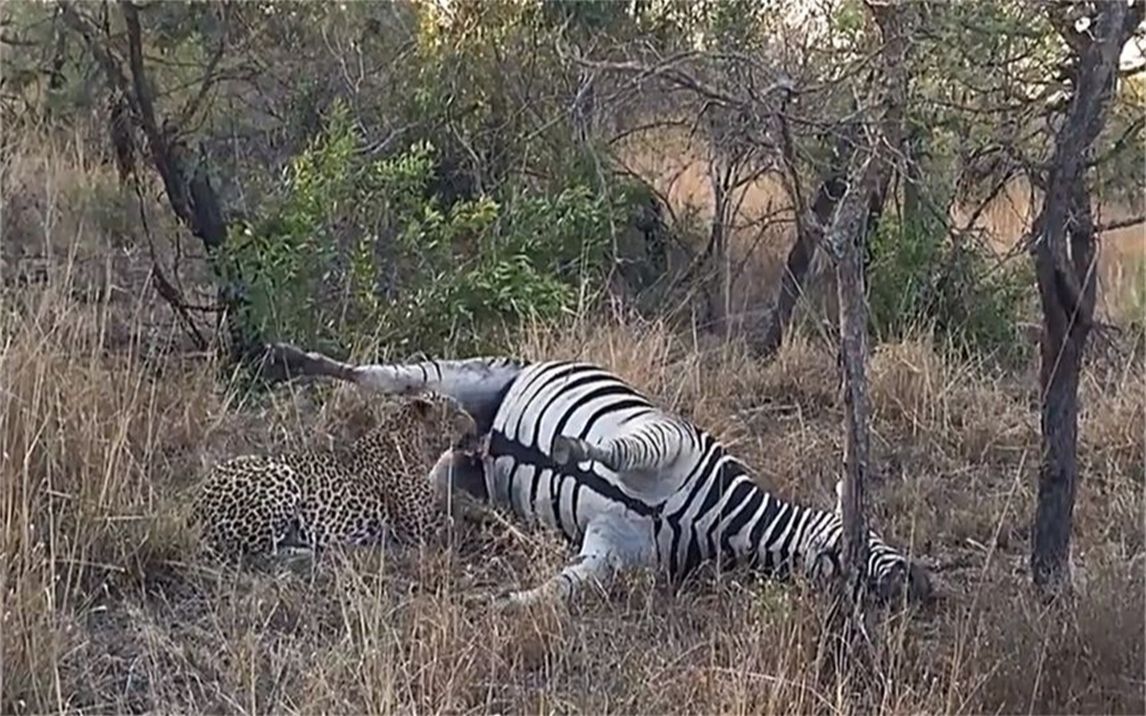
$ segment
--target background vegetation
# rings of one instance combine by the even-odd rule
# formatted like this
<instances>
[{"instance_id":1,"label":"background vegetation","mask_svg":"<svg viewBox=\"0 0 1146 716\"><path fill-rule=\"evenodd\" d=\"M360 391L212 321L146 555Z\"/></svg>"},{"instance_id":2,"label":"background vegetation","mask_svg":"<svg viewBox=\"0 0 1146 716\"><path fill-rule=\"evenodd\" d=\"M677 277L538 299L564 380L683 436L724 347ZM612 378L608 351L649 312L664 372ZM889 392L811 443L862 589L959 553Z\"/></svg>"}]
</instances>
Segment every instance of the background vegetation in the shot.
<instances>
[{"instance_id":1,"label":"background vegetation","mask_svg":"<svg viewBox=\"0 0 1146 716\"><path fill-rule=\"evenodd\" d=\"M1146 597L1143 523L1146 293L1143 231L1143 58L1130 51L1089 175L1101 234L1098 323L1083 377L1074 609L1047 608L1028 593L1027 544L1038 459L1037 294L1026 244L1069 80L1070 53L1046 7L1024 2L920 3L907 63L906 152L866 249L871 322L875 527L919 554L935 573L944 599L925 613L883 621L875 691L820 679L822 604L796 589L707 575L679 593L637 578L569 613L488 614L462 604L461 594L484 584L535 582L568 556L549 536L476 533L458 555L355 554L317 573L213 571L193 560L194 536L183 523L184 491L217 458L342 439L371 421L368 398L322 384L253 390L237 344L280 338L359 358L487 352L600 360L732 444L771 489L811 504L831 505L841 447L833 279L824 255L813 257L790 328L774 353L760 346L797 225L847 154L880 36L862 3L769 4L744 1L581 3L453 0L449 3L156 3L138 7L142 93L135 84L130 17L123 4L3 5L0 363L0 711L428 711L1143 712ZM178 182L167 182L136 100L148 96Z\"/></svg>"}]
</instances>

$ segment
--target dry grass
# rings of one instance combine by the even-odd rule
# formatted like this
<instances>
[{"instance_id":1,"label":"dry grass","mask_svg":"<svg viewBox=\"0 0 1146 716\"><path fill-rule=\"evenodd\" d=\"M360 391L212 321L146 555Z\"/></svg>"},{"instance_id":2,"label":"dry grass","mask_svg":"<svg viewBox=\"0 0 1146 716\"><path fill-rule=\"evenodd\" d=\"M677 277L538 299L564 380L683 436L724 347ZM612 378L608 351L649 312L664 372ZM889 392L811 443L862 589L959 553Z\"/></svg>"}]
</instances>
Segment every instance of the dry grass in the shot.
<instances>
[{"instance_id":1,"label":"dry grass","mask_svg":"<svg viewBox=\"0 0 1146 716\"><path fill-rule=\"evenodd\" d=\"M640 575L564 614L495 615L463 603L471 589L540 580L564 559L566 548L543 534L522 545L494 532L475 536L458 554L352 554L313 571L211 572L188 562L192 537L180 521L182 491L214 457L344 436L366 399L350 390L324 388L331 401L309 389L244 400L205 363L147 363L137 355L105 351L109 304L83 308L52 290L25 300L3 323L3 446L3 711L407 711L838 712L859 708L846 691L818 678L821 604L793 588L756 584L742 575L700 581L677 592ZM945 600L930 612L883 623L880 703L865 705L887 712L1141 712L1141 643L1143 625L1141 493L1142 444L1130 423L1142 420L1142 372L1127 372L1125 386L1088 386L1082 446L1087 478L1078 507L1077 555L1084 579L1072 617L1046 611L1029 598L1023 568L1037 435L1025 401L969 367L937 355L923 341L883 347L872 359L872 383L880 463L888 469L872 500L880 529L937 564ZM578 355L603 361L735 444L771 487L813 503L828 505L840 450L832 354L797 338L772 366L758 367L734 348L705 349L658 327L598 321L571 327L558 338L540 332L522 348L529 356Z\"/></svg>"},{"instance_id":2,"label":"dry grass","mask_svg":"<svg viewBox=\"0 0 1146 716\"><path fill-rule=\"evenodd\" d=\"M186 355L143 285L93 297L74 288L84 278L64 259L43 283L3 293L0 347L0 713L93 712L622 712L1143 713L1144 547L1142 514L1146 372L1137 364L1085 382L1075 548L1080 587L1069 610L1043 608L1030 596L1025 561L1038 444L1031 386L938 353L923 339L879 347L871 362L876 457L883 477L871 494L873 519L883 533L933 565L944 599L924 613L886 616L878 626L877 685L857 700L849 680L821 678L823 604L794 587L758 583L743 574L703 577L676 591L646 575L633 575L604 595L590 594L570 612L537 610L516 616L493 614L462 600L471 590L536 583L566 560L569 548L543 533L520 542L495 529L471 536L457 553L397 554L362 550L311 568L215 572L193 562L193 535L183 523L184 492L213 460L240 453L343 439L368 419L370 399L350 389L314 383L252 396L206 359ZM759 366L735 345L710 343L630 320L587 317L562 331L534 330L520 347L526 357L581 356L603 362L730 442L771 488L811 504L830 505L842 444L834 356L819 339L794 336L773 364ZM81 206L66 221L40 227L65 257L93 251L90 219Z\"/></svg>"}]
</instances>

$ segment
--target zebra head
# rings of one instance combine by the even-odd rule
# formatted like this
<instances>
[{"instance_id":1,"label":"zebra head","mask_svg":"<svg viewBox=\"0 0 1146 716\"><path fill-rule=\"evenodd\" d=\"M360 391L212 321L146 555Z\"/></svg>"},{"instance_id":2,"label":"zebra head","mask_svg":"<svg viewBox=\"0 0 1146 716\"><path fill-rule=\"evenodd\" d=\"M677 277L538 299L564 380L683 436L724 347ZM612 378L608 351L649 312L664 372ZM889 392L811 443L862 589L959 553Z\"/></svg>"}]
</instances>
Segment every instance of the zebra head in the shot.
<instances>
[{"instance_id":1,"label":"zebra head","mask_svg":"<svg viewBox=\"0 0 1146 716\"><path fill-rule=\"evenodd\" d=\"M869 534L868 564L862 584L866 594L879 604L892 605L905 602L913 604L927 603L933 595L932 585L925 569L880 541L874 534ZM830 588L845 576L841 544L837 543L812 552L807 556L803 569L804 576L820 588Z\"/></svg>"},{"instance_id":2,"label":"zebra head","mask_svg":"<svg viewBox=\"0 0 1146 716\"><path fill-rule=\"evenodd\" d=\"M879 602L887 604L899 602L921 603L929 601L933 595L933 588L926 570L880 538L873 532L868 533L868 565L866 582L869 591ZM837 480L835 487L835 514L841 521L842 530L843 481ZM836 570L841 569L838 561L834 563Z\"/></svg>"},{"instance_id":3,"label":"zebra head","mask_svg":"<svg viewBox=\"0 0 1146 716\"><path fill-rule=\"evenodd\" d=\"M934 596L934 589L926 569L919 563L903 557L901 561L894 564L882 578L876 580L872 588L873 593L880 602L887 604L903 603L904 602L917 604L929 602Z\"/></svg>"}]
</instances>

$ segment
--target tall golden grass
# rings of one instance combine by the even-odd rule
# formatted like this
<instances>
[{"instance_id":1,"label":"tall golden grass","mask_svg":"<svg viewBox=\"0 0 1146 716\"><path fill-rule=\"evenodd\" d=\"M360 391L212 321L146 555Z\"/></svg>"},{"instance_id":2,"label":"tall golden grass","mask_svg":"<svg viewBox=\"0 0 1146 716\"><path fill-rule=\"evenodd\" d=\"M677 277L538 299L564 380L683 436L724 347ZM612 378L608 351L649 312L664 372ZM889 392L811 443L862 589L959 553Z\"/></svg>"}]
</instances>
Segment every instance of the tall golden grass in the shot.
<instances>
[{"instance_id":1,"label":"tall golden grass","mask_svg":"<svg viewBox=\"0 0 1146 716\"><path fill-rule=\"evenodd\" d=\"M122 292L77 291L85 276L67 256L100 255L89 206L60 206L69 219L40 226L64 258L36 285L5 289L0 333L0 713L127 712L332 712L919 713L1143 713L1144 547L1142 515L1146 373L1135 363L1084 382L1075 551L1078 587L1072 603L1048 609L1031 597L1025 565L1038 447L1032 384L938 352L926 337L876 348L871 364L875 458L882 478L870 494L872 520L882 533L933 566L942 599L915 615L886 614L877 625L876 687L856 698L854 674L822 677L824 604L798 587L760 583L744 574L704 575L676 591L647 575L632 575L605 594L590 593L569 611L539 609L516 615L491 613L462 599L469 591L533 584L559 567L571 554L553 535L529 534L522 540L493 528L471 536L456 553L353 552L309 569L220 570L194 560L194 534L183 520L186 490L213 459L341 440L374 399L346 387L316 384L250 395L209 359L187 355L144 280ZM600 361L726 440L772 490L809 504L829 506L842 448L834 353L818 336L794 335L770 365L758 365L735 343L713 343L629 318L584 315L566 326L530 329L518 349L525 357L574 356ZM67 155L54 155L52 166L68 167ZM8 172L4 200L17 189Z\"/></svg>"}]
</instances>

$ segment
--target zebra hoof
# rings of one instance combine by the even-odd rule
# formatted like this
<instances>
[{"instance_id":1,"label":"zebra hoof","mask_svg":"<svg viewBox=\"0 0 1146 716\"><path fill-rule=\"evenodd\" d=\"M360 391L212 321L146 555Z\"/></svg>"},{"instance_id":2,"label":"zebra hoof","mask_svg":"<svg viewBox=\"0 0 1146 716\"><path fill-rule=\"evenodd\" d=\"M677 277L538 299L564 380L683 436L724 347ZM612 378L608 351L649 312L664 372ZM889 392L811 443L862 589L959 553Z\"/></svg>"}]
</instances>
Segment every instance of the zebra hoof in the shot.
<instances>
[{"instance_id":1,"label":"zebra hoof","mask_svg":"<svg viewBox=\"0 0 1146 716\"><path fill-rule=\"evenodd\" d=\"M306 353L294 345L287 343L269 343L264 346L262 358L262 369L265 375L273 381L279 381L305 374L310 361Z\"/></svg>"},{"instance_id":2,"label":"zebra hoof","mask_svg":"<svg viewBox=\"0 0 1146 716\"><path fill-rule=\"evenodd\" d=\"M486 591L477 591L468 593L462 595L462 605L468 608L487 609L493 605L497 597L494 593Z\"/></svg>"},{"instance_id":3,"label":"zebra hoof","mask_svg":"<svg viewBox=\"0 0 1146 716\"><path fill-rule=\"evenodd\" d=\"M493 597L490 607L493 611L499 613L510 613L515 611L520 607L519 602L514 598L516 593L510 592L503 592Z\"/></svg>"},{"instance_id":4,"label":"zebra hoof","mask_svg":"<svg viewBox=\"0 0 1146 716\"><path fill-rule=\"evenodd\" d=\"M912 562L907 574L907 588L909 600L919 603L929 603L935 598L935 589L927 570L920 564Z\"/></svg>"},{"instance_id":5,"label":"zebra hoof","mask_svg":"<svg viewBox=\"0 0 1146 716\"><path fill-rule=\"evenodd\" d=\"M495 597L492 604L492 608L496 613L511 614L527 613L536 609L551 606L553 602L552 596L547 590L535 588L524 590L503 592Z\"/></svg>"}]
</instances>

